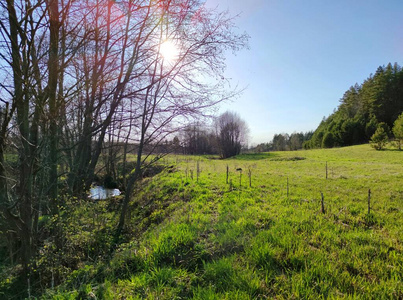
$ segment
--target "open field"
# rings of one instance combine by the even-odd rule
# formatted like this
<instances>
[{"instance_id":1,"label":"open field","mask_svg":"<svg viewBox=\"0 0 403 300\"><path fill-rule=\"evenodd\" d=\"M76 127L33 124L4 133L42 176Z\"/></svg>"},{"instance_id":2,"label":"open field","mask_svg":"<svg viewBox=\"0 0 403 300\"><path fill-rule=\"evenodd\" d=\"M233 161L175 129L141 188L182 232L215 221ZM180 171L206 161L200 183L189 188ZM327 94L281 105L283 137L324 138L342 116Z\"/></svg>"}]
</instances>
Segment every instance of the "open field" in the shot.
<instances>
[{"instance_id":1,"label":"open field","mask_svg":"<svg viewBox=\"0 0 403 300\"><path fill-rule=\"evenodd\" d=\"M203 157L170 156L163 159L169 167L164 172L146 180L136 192L130 212L131 220L126 232L127 243L121 246L110 260L90 259L78 270L66 276L65 283L54 291L50 291L43 298L69 299L94 294L100 299L260 299L270 298L287 299L351 298L358 299L402 299L403 292L403 151L375 151L367 145L335 149L249 154L226 160L214 160ZM95 257L94 249L100 242L107 243L108 239L102 238L117 221L109 202L85 203L72 214L70 222L77 222L72 238L73 244L84 244L83 256ZM321 194L324 198L324 214L321 205ZM370 214L367 208L370 188ZM91 224L85 224L85 218L91 218ZM228 184L226 179L227 166L229 171Z\"/></svg>"}]
</instances>

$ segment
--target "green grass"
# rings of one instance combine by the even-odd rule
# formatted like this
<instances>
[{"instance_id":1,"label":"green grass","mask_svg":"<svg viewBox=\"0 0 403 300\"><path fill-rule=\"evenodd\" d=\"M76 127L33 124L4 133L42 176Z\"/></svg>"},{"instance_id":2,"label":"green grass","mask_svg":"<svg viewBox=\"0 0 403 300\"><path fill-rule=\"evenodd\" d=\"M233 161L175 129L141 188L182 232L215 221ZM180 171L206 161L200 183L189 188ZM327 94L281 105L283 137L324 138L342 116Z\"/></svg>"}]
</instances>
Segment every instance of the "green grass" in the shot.
<instances>
[{"instance_id":1,"label":"green grass","mask_svg":"<svg viewBox=\"0 0 403 300\"><path fill-rule=\"evenodd\" d=\"M261 299L266 298L289 299L323 299L327 298L366 299L398 299L403 297L403 152L395 151L375 151L368 144L346 148L242 155L228 160L218 160L205 157L171 156L163 158L164 163L176 166L174 172L164 172L148 179L134 195L130 214L131 218L125 233L126 243L120 246L110 261L86 259L78 271L66 275L65 283L54 291L48 290L42 298L69 299L92 293L99 299ZM108 234L115 220L110 210L98 211L96 224L90 229L76 221L77 227L71 234L74 245L90 256L98 255L96 249L88 250L79 245L80 241L92 247L107 240L100 233ZM368 216L368 193L371 189L371 212ZM321 213L321 192L324 196L325 214ZM228 164L231 184L226 184L226 170ZM197 163L201 171L197 180ZM328 167L328 177L326 180L326 162ZM110 221L107 226L103 215ZM248 175L250 169L251 188Z\"/></svg>"}]
</instances>

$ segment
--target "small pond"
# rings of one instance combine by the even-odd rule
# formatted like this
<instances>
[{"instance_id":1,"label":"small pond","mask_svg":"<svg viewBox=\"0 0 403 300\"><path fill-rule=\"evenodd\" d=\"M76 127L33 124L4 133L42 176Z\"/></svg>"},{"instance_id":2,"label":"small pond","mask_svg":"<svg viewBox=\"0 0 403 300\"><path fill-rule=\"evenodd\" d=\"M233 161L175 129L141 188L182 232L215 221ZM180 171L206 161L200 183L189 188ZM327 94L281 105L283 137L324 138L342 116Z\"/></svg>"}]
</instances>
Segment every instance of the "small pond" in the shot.
<instances>
[{"instance_id":1,"label":"small pond","mask_svg":"<svg viewBox=\"0 0 403 300\"><path fill-rule=\"evenodd\" d=\"M120 195L121 193L119 189L109 189L105 188L102 186L92 186L94 187L91 187L89 194L90 193L89 197L94 200L101 200L108 199L108 198Z\"/></svg>"}]
</instances>

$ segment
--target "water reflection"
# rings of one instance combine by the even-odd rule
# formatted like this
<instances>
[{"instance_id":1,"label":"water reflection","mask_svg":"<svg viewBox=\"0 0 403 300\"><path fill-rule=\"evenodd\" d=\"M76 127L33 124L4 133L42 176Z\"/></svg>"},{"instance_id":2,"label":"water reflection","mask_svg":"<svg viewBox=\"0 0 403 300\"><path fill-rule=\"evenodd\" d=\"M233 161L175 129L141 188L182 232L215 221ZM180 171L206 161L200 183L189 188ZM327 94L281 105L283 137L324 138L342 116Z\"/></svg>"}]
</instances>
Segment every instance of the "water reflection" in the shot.
<instances>
[{"instance_id":1,"label":"water reflection","mask_svg":"<svg viewBox=\"0 0 403 300\"><path fill-rule=\"evenodd\" d=\"M90 193L89 197L94 200L101 200L116 196L120 195L121 193L119 189L108 189L101 186L94 186L90 189Z\"/></svg>"}]
</instances>

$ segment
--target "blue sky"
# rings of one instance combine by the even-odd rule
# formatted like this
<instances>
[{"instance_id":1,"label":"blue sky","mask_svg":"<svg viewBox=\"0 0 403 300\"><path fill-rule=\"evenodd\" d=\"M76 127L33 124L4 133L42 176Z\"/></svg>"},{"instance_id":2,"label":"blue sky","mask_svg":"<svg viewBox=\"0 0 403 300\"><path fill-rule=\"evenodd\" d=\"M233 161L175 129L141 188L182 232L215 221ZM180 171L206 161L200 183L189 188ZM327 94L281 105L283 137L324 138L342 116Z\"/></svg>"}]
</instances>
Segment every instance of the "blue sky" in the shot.
<instances>
[{"instance_id":1,"label":"blue sky","mask_svg":"<svg viewBox=\"0 0 403 300\"><path fill-rule=\"evenodd\" d=\"M270 141L275 133L288 133L315 130L323 117L332 113L346 90L356 83L360 83L376 70L378 66L396 62L403 66L403 0L336 0L211 0L206 0L207 6L229 11L231 15L241 14L235 21L239 31L246 31L250 36L250 50L243 50L235 56L227 55L227 76L231 78L232 85L247 87L243 94L231 103L222 104L220 111L230 110L238 112L250 127L250 143L255 144Z\"/></svg>"}]
</instances>

